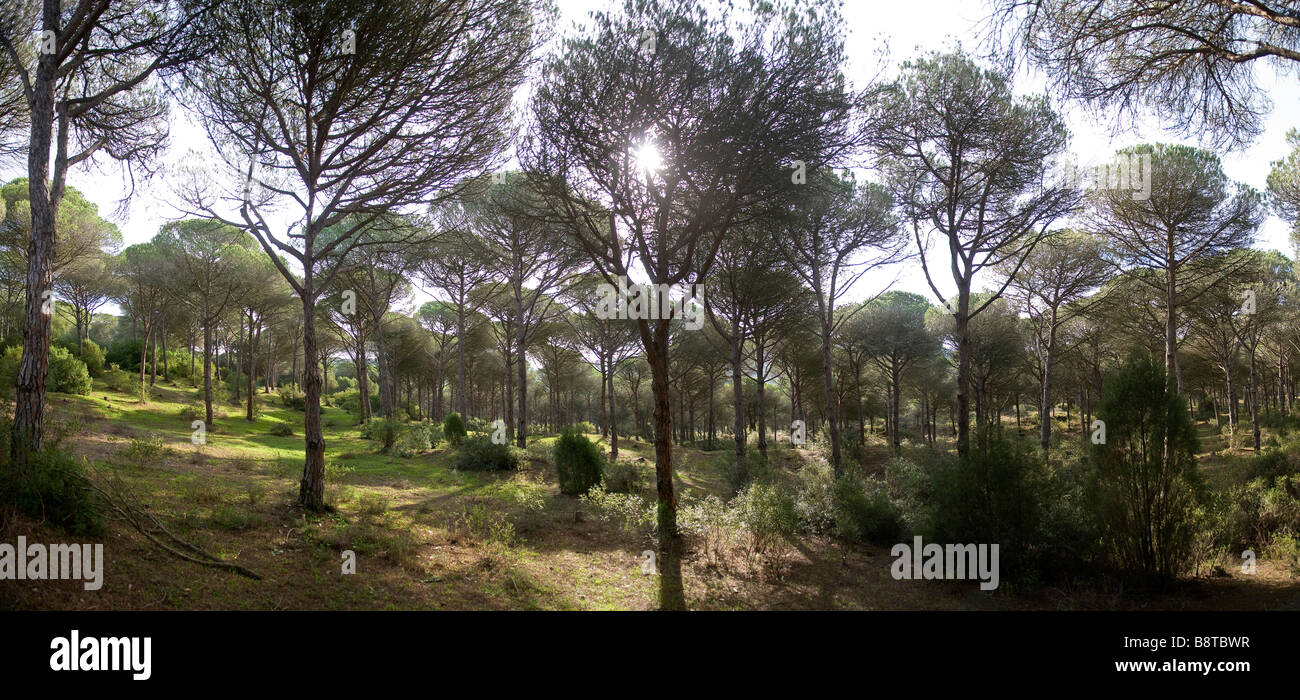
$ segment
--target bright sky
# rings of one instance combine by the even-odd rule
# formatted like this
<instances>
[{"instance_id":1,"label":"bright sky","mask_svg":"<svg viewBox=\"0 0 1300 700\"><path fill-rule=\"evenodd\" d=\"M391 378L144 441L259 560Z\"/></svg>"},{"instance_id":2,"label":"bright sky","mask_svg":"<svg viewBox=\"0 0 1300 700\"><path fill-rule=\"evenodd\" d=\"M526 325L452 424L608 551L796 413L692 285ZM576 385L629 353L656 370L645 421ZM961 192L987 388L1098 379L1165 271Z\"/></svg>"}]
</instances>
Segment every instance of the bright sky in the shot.
<instances>
[{"instance_id":1,"label":"bright sky","mask_svg":"<svg viewBox=\"0 0 1300 700\"><path fill-rule=\"evenodd\" d=\"M984 0L916 0L905 3L874 0L847 0L844 10L850 32L847 47L850 59L849 76L859 87L878 71L878 52L883 40L889 44L891 66L927 51L949 48L959 42L969 51L979 51L978 34L986 8ZM1286 155L1285 134L1291 126L1300 126L1300 89L1290 79L1276 77L1270 67L1259 65L1259 83L1275 104L1264 133L1247 150L1222 156L1225 170L1230 177L1263 191L1271 162ZM1067 121L1074 134L1073 149L1082 165L1103 162L1118 148L1142 142L1178 140L1153 124L1135 133L1111 134L1107 124L1097 122L1077 107L1065 107ZM178 215L166 201L167 188L164 175L140 188L125 217L115 218L127 245L149 240L165 221ZM102 215L111 216L127 187L111 163L100 171L82 166L71 173L68 181L98 205ZM913 263L900 270L884 271L864 277L847 298L862 298L877 291L897 278L896 288L916 292L934 300L918 264ZM168 161L174 163L190 150L206 150L206 137L196 125L188 121L183 110L176 110L172 127L172 143ZM1292 254L1285 223L1271 216L1259 233L1259 247ZM607 7L607 0L557 0L561 11L561 27L567 29L573 21L582 21L590 10ZM1042 77L1026 73L1017 80L1017 89L1023 92L1043 92ZM0 165L0 177L6 180L25 175L25 162ZM944 266L932 266L941 290L948 295L955 290Z\"/></svg>"}]
</instances>

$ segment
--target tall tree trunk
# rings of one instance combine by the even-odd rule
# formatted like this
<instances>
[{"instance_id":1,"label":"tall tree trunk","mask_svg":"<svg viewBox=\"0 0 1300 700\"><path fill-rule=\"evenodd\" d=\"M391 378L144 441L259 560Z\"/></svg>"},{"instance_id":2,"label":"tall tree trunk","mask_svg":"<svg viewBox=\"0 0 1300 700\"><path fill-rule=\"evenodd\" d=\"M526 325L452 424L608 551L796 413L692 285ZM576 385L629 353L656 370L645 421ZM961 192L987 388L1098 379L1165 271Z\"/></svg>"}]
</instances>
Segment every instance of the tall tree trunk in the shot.
<instances>
[{"instance_id":1,"label":"tall tree trunk","mask_svg":"<svg viewBox=\"0 0 1300 700\"><path fill-rule=\"evenodd\" d=\"M527 446L527 367L525 347L526 341L526 334L522 321L516 325L518 329L516 340L518 368L518 425L515 437L517 446L523 448ZM518 311L522 316L522 308Z\"/></svg>"},{"instance_id":2,"label":"tall tree trunk","mask_svg":"<svg viewBox=\"0 0 1300 700\"><path fill-rule=\"evenodd\" d=\"M203 323L204 381L205 420L206 428L210 431L214 429L212 378L212 353L213 335L210 321L204 320ZM207 315L206 307L203 314Z\"/></svg>"},{"instance_id":3,"label":"tall tree trunk","mask_svg":"<svg viewBox=\"0 0 1300 700\"><path fill-rule=\"evenodd\" d=\"M1253 345L1249 350L1250 354L1249 368L1250 372L1249 400L1252 422L1254 451L1258 453L1261 448L1261 435L1259 419L1258 394L1258 387L1256 365L1256 349Z\"/></svg>"},{"instance_id":4,"label":"tall tree trunk","mask_svg":"<svg viewBox=\"0 0 1300 700\"><path fill-rule=\"evenodd\" d=\"M17 375L10 457L18 477L28 477L28 458L41 448L52 316L52 306L46 311L46 300L53 301L53 261L55 253L55 222L61 194L61 178L55 177L55 191L51 190L50 166L55 112L55 87L57 80L57 55L42 52L38 57L32 83L29 118L31 125L28 152L28 183L31 223L31 230L28 247L22 357ZM42 3L42 27L55 32L59 25L60 3L47 0ZM66 143L65 130L60 137L61 151Z\"/></svg>"},{"instance_id":5,"label":"tall tree trunk","mask_svg":"<svg viewBox=\"0 0 1300 700\"><path fill-rule=\"evenodd\" d=\"M766 423L765 409L764 350L763 342L755 342L756 392L756 405L758 448L761 455L766 458L767 454Z\"/></svg>"},{"instance_id":6,"label":"tall tree trunk","mask_svg":"<svg viewBox=\"0 0 1300 700\"><path fill-rule=\"evenodd\" d=\"M616 463L618 456L618 443L619 439L617 422L616 399L614 388L614 369L611 365L608 372L608 394L610 437L611 443L610 464Z\"/></svg>"},{"instance_id":7,"label":"tall tree trunk","mask_svg":"<svg viewBox=\"0 0 1300 700\"><path fill-rule=\"evenodd\" d=\"M324 499L324 464L325 443L322 432L320 403L321 395L321 379L318 368L315 326L315 299L308 279L303 300L304 313L303 338L304 365L303 372L303 389L305 394L304 421L305 447L305 460L303 474L300 484L299 504L309 510L316 511L326 510Z\"/></svg>"},{"instance_id":8,"label":"tall tree trunk","mask_svg":"<svg viewBox=\"0 0 1300 700\"><path fill-rule=\"evenodd\" d=\"M957 439L957 449L959 458L965 458L969 452L969 432L970 424L969 405L971 346L969 323L969 282L959 289L958 309L955 318L958 341L958 357L955 416Z\"/></svg>"},{"instance_id":9,"label":"tall tree trunk","mask_svg":"<svg viewBox=\"0 0 1300 700\"><path fill-rule=\"evenodd\" d=\"M819 290L817 294L821 334L821 351L823 366L823 386L825 394L825 408L827 425L831 444L831 455L834 472L837 478L843 474L843 469L840 436L838 423L837 404L833 388L831 347L833 323L833 310L830 306L830 302Z\"/></svg>"},{"instance_id":10,"label":"tall tree trunk","mask_svg":"<svg viewBox=\"0 0 1300 700\"><path fill-rule=\"evenodd\" d=\"M254 373L256 343L260 340L261 330L260 323L255 336L253 330L253 314L249 312L249 327L247 357L247 392L246 421L255 421L255 384Z\"/></svg>"},{"instance_id":11,"label":"tall tree trunk","mask_svg":"<svg viewBox=\"0 0 1300 700\"><path fill-rule=\"evenodd\" d=\"M659 542L660 604L663 609L685 609L685 603L680 566L680 549L678 545L676 513L677 507L674 490L672 458L672 421L670 399L668 324L658 320L647 335L647 328L642 327L643 340L650 334L647 350L647 360L651 368L654 405L657 506L657 521Z\"/></svg>"},{"instance_id":12,"label":"tall tree trunk","mask_svg":"<svg viewBox=\"0 0 1300 700\"><path fill-rule=\"evenodd\" d=\"M393 420L395 409L395 400L393 395L394 385L391 375L382 326L382 314L377 314L374 320L374 335L376 350L377 379L378 383L381 415L386 419Z\"/></svg>"},{"instance_id":13,"label":"tall tree trunk","mask_svg":"<svg viewBox=\"0 0 1300 700\"><path fill-rule=\"evenodd\" d=\"M732 371L732 384L734 419L733 425L735 444L735 454L737 458L743 458L745 454L746 442L745 416L743 394L742 355L743 338L737 325L733 325L734 333L730 342Z\"/></svg>"},{"instance_id":14,"label":"tall tree trunk","mask_svg":"<svg viewBox=\"0 0 1300 700\"><path fill-rule=\"evenodd\" d=\"M1056 333L1056 309L1052 308L1050 315L1048 336L1043 354L1043 375L1041 381L1041 401L1040 406L1050 405L1051 397L1052 372L1054 356L1054 349ZM1047 453L1050 444L1051 424L1050 420L1040 420L1040 447L1043 453Z\"/></svg>"}]
</instances>

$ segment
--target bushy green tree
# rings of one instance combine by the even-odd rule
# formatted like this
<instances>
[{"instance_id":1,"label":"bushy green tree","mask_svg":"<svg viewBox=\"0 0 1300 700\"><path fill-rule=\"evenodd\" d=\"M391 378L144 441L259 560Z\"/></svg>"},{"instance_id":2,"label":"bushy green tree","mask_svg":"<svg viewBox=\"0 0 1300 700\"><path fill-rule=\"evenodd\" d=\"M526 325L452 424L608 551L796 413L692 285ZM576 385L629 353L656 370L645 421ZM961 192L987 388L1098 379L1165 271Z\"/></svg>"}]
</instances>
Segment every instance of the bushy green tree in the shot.
<instances>
[{"instance_id":1,"label":"bushy green tree","mask_svg":"<svg viewBox=\"0 0 1300 700\"><path fill-rule=\"evenodd\" d=\"M571 427L566 427L556 442L553 451L553 458L558 473L561 492L570 495L582 495L594 486L600 484L603 476L604 458L599 447L588 438Z\"/></svg>"},{"instance_id":2,"label":"bushy green tree","mask_svg":"<svg viewBox=\"0 0 1300 700\"><path fill-rule=\"evenodd\" d=\"M1138 352L1130 356L1109 385L1097 415L1104 425L1104 443L1095 446L1092 453L1094 506L1104 525L1102 538L1114 563L1126 570L1167 580L1183 573L1191 562L1193 540L1196 532L1195 515L1201 484L1195 460L1199 442L1185 402L1168 380L1165 370L1147 354Z\"/></svg>"},{"instance_id":3,"label":"bushy green tree","mask_svg":"<svg viewBox=\"0 0 1300 700\"><path fill-rule=\"evenodd\" d=\"M86 395L90 392L92 385L91 377L85 364L73 354L63 347L52 347L50 354L49 373L47 383L48 390L57 392Z\"/></svg>"},{"instance_id":4,"label":"bushy green tree","mask_svg":"<svg viewBox=\"0 0 1300 700\"><path fill-rule=\"evenodd\" d=\"M444 420L443 431L444 436L450 445L457 448L467 436L467 430L460 414L456 412L453 412L448 414Z\"/></svg>"}]
</instances>

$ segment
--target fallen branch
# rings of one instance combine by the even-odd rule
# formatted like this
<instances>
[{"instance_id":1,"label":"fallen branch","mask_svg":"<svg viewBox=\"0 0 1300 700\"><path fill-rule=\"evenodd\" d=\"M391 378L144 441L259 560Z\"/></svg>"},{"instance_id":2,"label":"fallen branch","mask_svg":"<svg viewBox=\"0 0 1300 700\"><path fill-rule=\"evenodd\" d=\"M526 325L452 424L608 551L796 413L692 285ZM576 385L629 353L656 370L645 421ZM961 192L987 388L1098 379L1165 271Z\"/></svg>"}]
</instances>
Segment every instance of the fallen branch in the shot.
<instances>
[{"instance_id":1,"label":"fallen branch","mask_svg":"<svg viewBox=\"0 0 1300 700\"><path fill-rule=\"evenodd\" d=\"M138 505L137 501L132 494L121 492L130 490L124 485L119 484L119 491L111 492L103 488L87 477L83 477L88 487L100 495L103 500L115 514L164 551L184 561L211 568L230 571L255 580L263 580L260 575L240 565L223 560L180 538L172 533L154 516ZM161 538L169 539L176 547L170 545ZM191 552L180 551L180 547Z\"/></svg>"}]
</instances>

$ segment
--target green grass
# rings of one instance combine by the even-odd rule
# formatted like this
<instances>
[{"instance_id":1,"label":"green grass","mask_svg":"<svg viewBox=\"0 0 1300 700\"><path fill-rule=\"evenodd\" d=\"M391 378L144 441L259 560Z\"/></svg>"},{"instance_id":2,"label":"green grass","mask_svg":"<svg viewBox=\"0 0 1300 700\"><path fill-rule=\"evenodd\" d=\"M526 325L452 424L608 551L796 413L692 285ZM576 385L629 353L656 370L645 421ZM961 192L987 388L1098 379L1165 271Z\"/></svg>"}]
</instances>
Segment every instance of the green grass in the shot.
<instances>
[{"instance_id":1,"label":"green grass","mask_svg":"<svg viewBox=\"0 0 1300 700\"><path fill-rule=\"evenodd\" d=\"M184 563L164 554L127 528L115 526L105 548L112 567L97 597L24 589L0 608L225 609L648 609L657 605L657 578L641 574L641 552L656 546L649 532L606 521L576 498L560 494L550 455L556 435L533 434L520 470L506 473L460 472L451 468L453 454L446 442L428 452L407 458L380 453L380 443L363 438L351 415L335 407L322 407L326 450L326 501L335 511L310 514L295 505L303 461L302 413L279 405L277 396L258 393L258 419L246 421L243 406L221 405L205 445L191 444L191 417L183 409L203 406L197 388L160 384L148 404L97 383L89 396L50 395L51 421L69 431L64 447L93 460L99 478L122 481L172 532L215 554L259 572L260 582ZM756 571L747 565L691 555L683 567L690 607L720 609L785 608L946 608L979 605L960 583L913 586L890 577L887 550L811 538L790 543L782 560L770 571ZM707 452L679 446L672 451L679 504L711 495L727 497L731 442L723 440L721 448ZM653 445L621 437L619 461L643 473L643 498L655 498ZM1221 453L1202 459L1209 478L1231 483L1250 455ZM772 444L768 454L775 469L796 470L807 452ZM357 575L341 575L341 558L348 549L358 556ZM1035 602L988 598L985 604L997 607L1033 606ZM870 459L882 462L887 454L875 436L869 446ZM294 437L273 436L273 426L291 425ZM609 441L590 434L606 452ZM1277 587L1270 595L1295 595Z\"/></svg>"}]
</instances>

